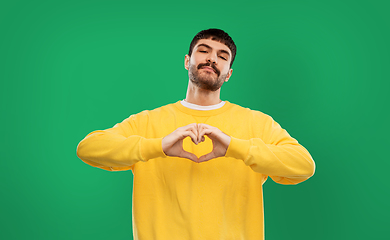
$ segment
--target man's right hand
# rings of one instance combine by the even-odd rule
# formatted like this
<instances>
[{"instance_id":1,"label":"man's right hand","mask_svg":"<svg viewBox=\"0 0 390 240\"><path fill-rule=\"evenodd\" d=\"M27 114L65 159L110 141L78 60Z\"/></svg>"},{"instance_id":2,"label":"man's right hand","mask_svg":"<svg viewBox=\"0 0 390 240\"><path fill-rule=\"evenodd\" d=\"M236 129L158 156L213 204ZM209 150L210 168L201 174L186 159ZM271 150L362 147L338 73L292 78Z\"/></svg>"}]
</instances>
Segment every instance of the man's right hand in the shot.
<instances>
[{"instance_id":1,"label":"man's right hand","mask_svg":"<svg viewBox=\"0 0 390 240\"><path fill-rule=\"evenodd\" d=\"M197 163L198 158L195 154L188 152L183 149L183 141L186 137L190 137L195 144L197 144L202 141L204 141L205 138L198 140L198 127L196 123L193 123L186 126L180 127L178 128L170 134L163 138L162 143L162 148L164 152L167 156L180 157L189 159Z\"/></svg>"}]
</instances>

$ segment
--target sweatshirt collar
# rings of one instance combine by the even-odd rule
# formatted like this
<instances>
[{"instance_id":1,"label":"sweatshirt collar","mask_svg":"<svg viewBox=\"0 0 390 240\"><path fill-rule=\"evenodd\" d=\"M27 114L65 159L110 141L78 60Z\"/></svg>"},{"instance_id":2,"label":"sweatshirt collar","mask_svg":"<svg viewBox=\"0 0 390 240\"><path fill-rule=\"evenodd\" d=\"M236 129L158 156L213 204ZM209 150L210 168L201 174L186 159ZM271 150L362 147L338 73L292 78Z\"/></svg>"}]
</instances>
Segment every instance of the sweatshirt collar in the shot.
<instances>
[{"instance_id":1,"label":"sweatshirt collar","mask_svg":"<svg viewBox=\"0 0 390 240\"><path fill-rule=\"evenodd\" d=\"M223 101L219 103L214 105L204 106L199 105L187 102L188 101L183 100L179 102L185 107L196 110L200 110L204 111L217 109L222 107L225 103L225 101Z\"/></svg>"},{"instance_id":2,"label":"sweatshirt collar","mask_svg":"<svg viewBox=\"0 0 390 240\"><path fill-rule=\"evenodd\" d=\"M201 108L205 107L209 107L212 109L203 109L201 110L197 109L193 109L191 106L183 106L189 104L184 103L184 105L183 105L181 101L178 101L173 105L181 111L187 114L197 116L211 116L219 114L224 112L232 107L231 103L227 101L224 101L218 104L210 106L200 106ZM192 105L199 106L199 105L192 104Z\"/></svg>"}]
</instances>

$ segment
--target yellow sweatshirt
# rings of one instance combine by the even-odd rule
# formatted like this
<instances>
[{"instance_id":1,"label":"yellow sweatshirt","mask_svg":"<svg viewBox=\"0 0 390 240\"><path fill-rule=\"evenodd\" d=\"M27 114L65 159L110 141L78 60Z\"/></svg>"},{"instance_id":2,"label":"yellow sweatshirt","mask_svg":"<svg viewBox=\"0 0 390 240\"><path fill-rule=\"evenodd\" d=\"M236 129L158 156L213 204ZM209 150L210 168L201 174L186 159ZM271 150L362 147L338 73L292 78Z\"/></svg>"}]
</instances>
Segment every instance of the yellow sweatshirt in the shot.
<instances>
[{"instance_id":1,"label":"yellow sweatshirt","mask_svg":"<svg viewBox=\"0 0 390 240\"><path fill-rule=\"evenodd\" d=\"M133 194L133 231L135 240L264 240L263 203L262 186L269 175L276 182L283 184L296 184L306 180L314 174L315 164L307 150L302 146L283 129L268 115L233 104L227 101L222 108L206 111L196 110L185 107L179 101L153 110L133 115L109 129L92 132L78 144L77 153L79 158L89 165L111 171L127 170L131 169L134 175ZM225 156L201 163L197 163L184 158L166 156L162 150L162 139L175 130L191 123L204 123L218 128L232 138ZM212 142L207 136L205 142L196 145L187 137L183 142L183 149L200 157L212 150Z\"/></svg>"}]
</instances>

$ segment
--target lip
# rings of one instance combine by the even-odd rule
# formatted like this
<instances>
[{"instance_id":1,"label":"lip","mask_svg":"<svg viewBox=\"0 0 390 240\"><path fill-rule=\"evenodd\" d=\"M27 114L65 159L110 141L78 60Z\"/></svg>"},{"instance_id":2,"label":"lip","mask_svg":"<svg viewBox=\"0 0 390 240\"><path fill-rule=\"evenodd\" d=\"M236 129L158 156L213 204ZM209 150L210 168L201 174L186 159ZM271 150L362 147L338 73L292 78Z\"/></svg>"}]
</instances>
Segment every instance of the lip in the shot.
<instances>
[{"instance_id":1,"label":"lip","mask_svg":"<svg viewBox=\"0 0 390 240\"><path fill-rule=\"evenodd\" d=\"M202 69L216 73L216 72L213 68L205 66L205 67L200 68Z\"/></svg>"}]
</instances>

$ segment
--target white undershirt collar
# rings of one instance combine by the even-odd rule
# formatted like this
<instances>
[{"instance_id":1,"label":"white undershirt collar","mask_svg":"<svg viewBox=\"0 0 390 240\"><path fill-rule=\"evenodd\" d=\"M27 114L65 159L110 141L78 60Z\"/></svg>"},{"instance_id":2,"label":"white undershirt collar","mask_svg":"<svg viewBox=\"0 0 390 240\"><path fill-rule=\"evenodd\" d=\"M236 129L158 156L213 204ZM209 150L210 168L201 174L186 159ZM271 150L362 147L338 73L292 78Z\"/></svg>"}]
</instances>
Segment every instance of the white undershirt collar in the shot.
<instances>
[{"instance_id":1,"label":"white undershirt collar","mask_svg":"<svg viewBox=\"0 0 390 240\"><path fill-rule=\"evenodd\" d=\"M191 109L198 110L206 111L209 110L213 110L223 107L225 103L225 101L223 101L219 103L214 105L204 106L194 104L186 102L187 101L184 100L180 101L183 106Z\"/></svg>"}]
</instances>

